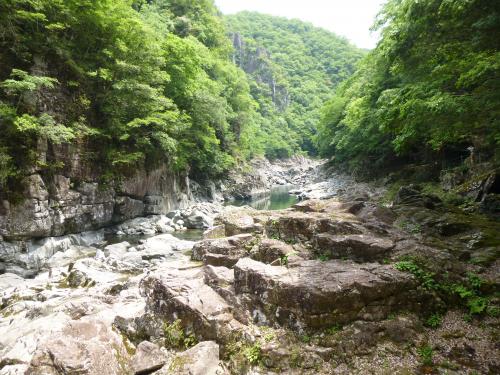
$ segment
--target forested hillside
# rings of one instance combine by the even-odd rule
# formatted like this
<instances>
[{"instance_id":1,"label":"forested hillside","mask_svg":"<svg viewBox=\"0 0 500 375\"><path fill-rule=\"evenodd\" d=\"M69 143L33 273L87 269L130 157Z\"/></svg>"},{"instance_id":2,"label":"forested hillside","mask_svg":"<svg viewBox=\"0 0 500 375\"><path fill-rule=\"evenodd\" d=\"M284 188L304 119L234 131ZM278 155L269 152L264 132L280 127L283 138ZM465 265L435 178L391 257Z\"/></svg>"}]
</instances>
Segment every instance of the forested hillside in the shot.
<instances>
[{"instance_id":1,"label":"forested hillside","mask_svg":"<svg viewBox=\"0 0 500 375\"><path fill-rule=\"evenodd\" d=\"M500 9L497 1L489 0L455 1L429 0L420 1L404 0L390 0L385 5L375 26L382 30L382 39L376 48L364 59L356 74L340 87L325 107L317 143L322 155L333 157L336 161L348 164L353 171L379 170L391 164L416 163L436 163L438 168L459 163L472 152L471 162L491 160L498 164L500 160L500 27Z\"/></svg>"},{"instance_id":2,"label":"forested hillside","mask_svg":"<svg viewBox=\"0 0 500 375\"><path fill-rule=\"evenodd\" d=\"M251 78L251 93L259 105L258 109L264 118L263 131L269 135L264 141L267 156L272 158L289 156L295 152L302 150L314 155L317 150L311 139L316 133L321 108L338 84L350 76L354 71L359 60L365 53L351 44L347 40L327 31L298 20L291 20L250 12L242 12L238 14L225 17L232 36L235 49L234 61L248 73Z\"/></svg>"},{"instance_id":3,"label":"forested hillside","mask_svg":"<svg viewBox=\"0 0 500 375\"><path fill-rule=\"evenodd\" d=\"M321 106L336 85L351 74L362 53L347 42L327 32L299 22L247 13L228 18L230 30L243 35L244 49L233 50L228 30L212 1L165 0L145 1L107 0L98 2L6 0L0 4L0 133L0 186L4 196L18 188L18 183L30 170L53 174L71 168L61 155L79 154L79 160L91 165L95 174L111 182L138 167L167 163L173 170L187 170L199 179L218 177L238 162L260 154L274 158L287 157L303 150L315 154L311 138L315 131ZM250 59L256 59L255 69L246 74L233 63L249 69Z\"/></svg>"},{"instance_id":4,"label":"forested hillside","mask_svg":"<svg viewBox=\"0 0 500 375\"><path fill-rule=\"evenodd\" d=\"M69 148L104 178L113 179L139 166L167 163L174 169L189 169L201 178L219 175L239 159L254 153L253 134L260 120L250 93L246 75L230 61L231 45L218 12L211 0L196 1L170 0L143 1L107 0L97 2L77 1L49 1L7 0L0 3L0 132L0 190L4 193L14 189L17 182L29 171L37 170L55 173L70 167L61 161L57 150ZM39 159L48 152L50 157Z\"/></svg>"}]
</instances>

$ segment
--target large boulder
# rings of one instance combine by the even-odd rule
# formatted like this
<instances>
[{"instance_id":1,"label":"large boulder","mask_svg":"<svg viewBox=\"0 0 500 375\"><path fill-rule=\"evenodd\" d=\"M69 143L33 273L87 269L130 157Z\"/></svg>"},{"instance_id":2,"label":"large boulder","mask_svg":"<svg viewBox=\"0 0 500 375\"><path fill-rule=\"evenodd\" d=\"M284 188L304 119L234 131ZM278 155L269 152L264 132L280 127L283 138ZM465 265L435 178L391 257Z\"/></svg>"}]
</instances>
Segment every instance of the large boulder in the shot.
<instances>
[{"instance_id":1,"label":"large boulder","mask_svg":"<svg viewBox=\"0 0 500 375\"><path fill-rule=\"evenodd\" d=\"M160 349L161 348L157 345L147 341L143 341L137 346L135 354L131 357L131 365L134 375L145 375L150 374L160 369L164 366L167 361L168 357L166 353Z\"/></svg>"},{"instance_id":2,"label":"large boulder","mask_svg":"<svg viewBox=\"0 0 500 375\"><path fill-rule=\"evenodd\" d=\"M259 245L257 254L252 254L252 258L261 262L269 264L280 264L280 261L283 261L286 257L290 256L295 253L292 246L280 241L272 239L263 239Z\"/></svg>"},{"instance_id":3,"label":"large boulder","mask_svg":"<svg viewBox=\"0 0 500 375\"><path fill-rule=\"evenodd\" d=\"M232 208L228 209L216 218L215 223L219 225L223 225L225 229L225 236L232 236L245 233L262 233L263 229L262 225L254 220L254 215L258 212L250 207L245 207L243 208Z\"/></svg>"},{"instance_id":4,"label":"large boulder","mask_svg":"<svg viewBox=\"0 0 500 375\"><path fill-rule=\"evenodd\" d=\"M195 260L202 261L206 264L217 266L233 267L240 258L247 257L256 242L255 238L250 234L241 234L230 237L217 239L204 240L196 244L193 248L192 259Z\"/></svg>"},{"instance_id":5,"label":"large boulder","mask_svg":"<svg viewBox=\"0 0 500 375\"><path fill-rule=\"evenodd\" d=\"M131 373L130 362L130 357L123 342L122 337L102 321L93 319L83 319L75 321L70 321L61 332L57 332L43 340L39 345L26 374L32 375L80 374L91 375L114 374L118 375Z\"/></svg>"},{"instance_id":6,"label":"large boulder","mask_svg":"<svg viewBox=\"0 0 500 375\"><path fill-rule=\"evenodd\" d=\"M367 262L378 260L382 260L395 246L392 240L371 236L373 235L334 235L327 233L321 233L315 236L316 250L332 258L348 258L356 261Z\"/></svg>"},{"instance_id":7,"label":"large boulder","mask_svg":"<svg viewBox=\"0 0 500 375\"><path fill-rule=\"evenodd\" d=\"M426 208L433 209L443 204L439 197L435 196L435 195L423 193L421 187L417 185L409 185L407 186L402 186L398 191L394 200L394 204L399 205L404 205L424 207Z\"/></svg>"},{"instance_id":8,"label":"large boulder","mask_svg":"<svg viewBox=\"0 0 500 375\"><path fill-rule=\"evenodd\" d=\"M219 359L219 345L213 341L200 342L200 343L186 351L177 355L171 362L169 366L166 366L154 374L161 375L224 375L228 373L222 365Z\"/></svg>"},{"instance_id":9,"label":"large boulder","mask_svg":"<svg viewBox=\"0 0 500 375\"><path fill-rule=\"evenodd\" d=\"M253 296L256 309L261 307L268 319L275 320L279 323L296 329L329 327L339 323L344 323L357 319L373 320L382 319L392 312L409 306L414 299L410 291L416 286L412 276L396 270L391 266L367 263L362 265L349 262L335 261L322 262L318 261L303 261L300 265L290 268L267 265L244 257L234 266L235 287L236 293Z\"/></svg>"},{"instance_id":10,"label":"large boulder","mask_svg":"<svg viewBox=\"0 0 500 375\"><path fill-rule=\"evenodd\" d=\"M205 283L205 276L203 270L199 268L181 269L170 268L159 271L144 278L141 282L141 291L146 297L146 307L148 311L165 320L172 322L180 318L183 328L195 333L199 337L210 340L224 340L234 336L235 332L241 329L241 324L234 320L230 307L223 298Z\"/></svg>"}]
</instances>

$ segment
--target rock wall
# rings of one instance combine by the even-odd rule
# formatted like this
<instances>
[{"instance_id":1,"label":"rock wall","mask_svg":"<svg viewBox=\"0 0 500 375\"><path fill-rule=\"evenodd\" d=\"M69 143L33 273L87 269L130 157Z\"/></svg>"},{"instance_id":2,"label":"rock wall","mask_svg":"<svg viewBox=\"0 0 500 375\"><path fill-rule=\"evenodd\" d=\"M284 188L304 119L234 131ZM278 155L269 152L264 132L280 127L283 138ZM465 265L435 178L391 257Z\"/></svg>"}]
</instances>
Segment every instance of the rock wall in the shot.
<instances>
[{"instance_id":1,"label":"rock wall","mask_svg":"<svg viewBox=\"0 0 500 375\"><path fill-rule=\"evenodd\" d=\"M40 239L50 237L60 237L65 235L97 230L135 217L165 213L188 206L192 198L188 176L172 172L164 165L151 171L139 170L116 186L107 186L93 179L80 181L81 175L75 176L56 175L47 177L39 173L33 173L25 178L21 202L15 204L4 200L0 202L0 271L14 267L36 268L36 260L28 255L35 250Z\"/></svg>"}]
</instances>

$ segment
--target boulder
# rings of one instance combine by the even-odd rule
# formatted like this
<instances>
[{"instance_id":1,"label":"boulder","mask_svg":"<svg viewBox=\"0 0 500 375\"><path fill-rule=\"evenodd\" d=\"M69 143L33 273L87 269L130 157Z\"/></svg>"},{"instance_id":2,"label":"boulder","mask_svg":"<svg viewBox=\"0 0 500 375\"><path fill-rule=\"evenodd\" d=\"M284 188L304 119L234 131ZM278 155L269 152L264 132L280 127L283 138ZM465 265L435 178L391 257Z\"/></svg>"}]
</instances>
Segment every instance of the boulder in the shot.
<instances>
[{"instance_id":1,"label":"boulder","mask_svg":"<svg viewBox=\"0 0 500 375\"><path fill-rule=\"evenodd\" d=\"M269 264L279 264L280 260L284 258L285 256L293 254L294 250L292 246L280 241L271 239L263 239L260 244L258 248L258 253L252 254L252 258L261 262Z\"/></svg>"},{"instance_id":2,"label":"boulder","mask_svg":"<svg viewBox=\"0 0 500 375\"><path fill-rule=\"evenodd\" d=\"M61 332L57 332L42 341L39 345L26 374L32 375L65 374L86 374L91 375L114 374L118 375L131 373L130 358L123 341L122 337L101 321L93 319L83 319L69 322Z\"/></svg>"},{"instance_id":3,"label":"boulder","mask_svg":"<svg viewBox=\"0 0 500 375\"><path fill-rule=\"evenodd\" d=\"M143 341L138 345L136 349L136 353L132 356L131 360L131 364L132 370L135 375L145 375L150 374L160 369L164 366L167 361L167 355L162 351L158 345L152 343L147 341Z\"/></svg>"},{"instance_id":4,"label":"boulder","mask_svg":"<svg viewBox=\"0 0 500 375\"><path fill-rule=\"evenodd\" d=\"M259 234L263 232L263 228L261 224L254 221L253 215L257 213L257 211L248 207L243 208L237 208L229 209L222 214L216 218L215 223L219 225L224 225L225 229L225 236L231 236L247 233L259 233Z\"/></svg>"},{"instance_id":5,"label":"boulder","mask_svg":"<svg viewBox=\"0 0 500 375\"><path fill-rule=\"evenodd\" d=\"M85 259L81 259L74 263L74 265L70 265L70 271L66 279L67 285L72 288L93 286L97 284L106 284L113 283L121 279L124 276L117 273L109 266L101 262L91 258L87 258Z\"/></svg>"},{"instance_id":6,"label":"boulder","mask_svg":"<svg viewBox=\"0 0 500 375\"><path fill-rule=\"evenodd\" d=\"M319 233L315 238L316 251L318 251L322 254L327 255L331 258L347 258L361 262L368 262L378 260L382 260L395 246L392 240L372 236L359 234L353 235L334 235L327 233Z\"/></svg>"},{"instance_id":7,"label":"boulder","mask_svg":"<svg viewBox=\"0 0 500 375\"><path fill-rule=\"evenodd\" d=\"M305 261L292 268L270 266L244 257L234 266L235 288L236 294L246 294L254 298L255 307L261 306L268 318L282 324L299 330L305 327L314 328L323 328L357 319L372 320L382 319L392 312L410 306L414 299L411 291L415 286L415 281L411 275L396 270L391 266L367 263L362 265L349 262L335 261L322 262L313 260Z\"/></svg>"},{"instance_id":8,"label":"boulder","mask_svg":"<svg viewBox=\"0 0 500 375\"><path fill-rule=\"evenodd\" d=\"M210 228L213 224L213 219L208 215L204 213L199 210L192 210L190 214L184 217L184 225L189 229L205 229Z\"/></svg>"},{"instance_id":9,"label":"boulder","mask_svg":"<svg viewBox=\"0 0 500 375\"><path fill-rule=\"evenodd\" d=\"M195 260L202 261L206 264L217 266L231 267L241 258L247 256L252 248L255 244L255 238L250 234L241 234L230 237L218 239L204 240L195 244L193 248L192 259Z\"/></svg>"},{"instance_id":10,"label":"boulder","mask_svg":"<svg viewBox=\"0 0 500 375\"><path fill-rule=\"evenodd\" d=\"M203 270L198 268L182 269L170 268L147 276L141 282L141 291L146 297L146 309L160 318L172 322L180 318L183 328L195 333L199 337L210 340L224 340L234 336L236 331L241 330L241 324L234 320L230 307L222 297L206 284Z\"/></svg>"},{"instance_id":11,"label":"boulder","mask_svg":"<svg viewBox=\"0 0 500 375\"><path fill-rule=\"evenodd\" d=\"M435 195L423 193L421 187L417 185L410 185L406 186L402 186L397 193L393 204L400 205L419 206L431 209L433 209L443 204L442 203L441 199Z\"/></svg>"},{"instance_id":12,"label":"boulder","mask_svg":"<svg viewBox=\"0 0 500 375\"><path fill-rule=\"evenodd\" d=\"M203 232L203 239L213 239L225 237L225 226L223 225L217 225Z\"/></svg>"},{"instance_id":13,"label":"boulder","mask_svg":"<svg viewBox=\"0 0 500 375\"><path fill-rule=\"evenodd\" d=\"M200 342L200 343L186 351L177 355L172 361L170 365L154 374L163 375L222 375L229 374L222 365L219 359L219 345L213 341Z\"/></svg>"}]
</instances>

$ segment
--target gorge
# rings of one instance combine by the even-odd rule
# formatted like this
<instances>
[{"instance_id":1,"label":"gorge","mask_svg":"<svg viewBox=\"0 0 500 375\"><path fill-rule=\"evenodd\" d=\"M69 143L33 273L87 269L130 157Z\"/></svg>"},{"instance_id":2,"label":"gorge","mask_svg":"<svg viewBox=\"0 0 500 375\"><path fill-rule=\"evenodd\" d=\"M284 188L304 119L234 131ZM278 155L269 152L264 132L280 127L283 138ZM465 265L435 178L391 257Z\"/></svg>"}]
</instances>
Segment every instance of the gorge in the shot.
<instances>
[{"instance_id":1,"label":"gorge","mask_svg":"<svg viewBox=\"0 0 500 375\"><path fill-rule=\"evenodd\" d=\"M382 38L371 52L356 47L346 39L305 22L251 12L223 16L211 0L7 0L0 3L0 375L113 374L156 375L293 374L496 374L500 372L499 336L500 168L500 78L499 54L500 10L494 1L387 0L375 22Z\"/></svg>"}]
</instances>

